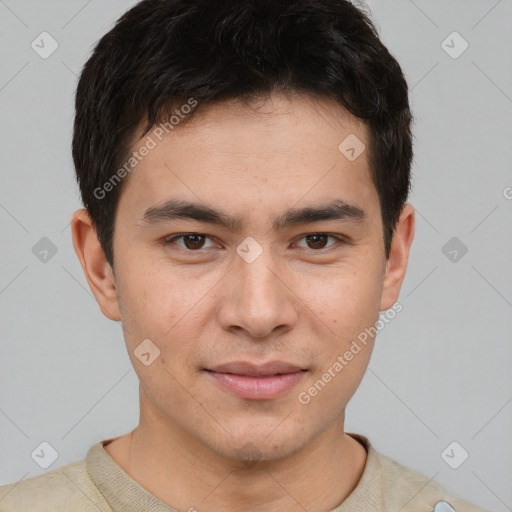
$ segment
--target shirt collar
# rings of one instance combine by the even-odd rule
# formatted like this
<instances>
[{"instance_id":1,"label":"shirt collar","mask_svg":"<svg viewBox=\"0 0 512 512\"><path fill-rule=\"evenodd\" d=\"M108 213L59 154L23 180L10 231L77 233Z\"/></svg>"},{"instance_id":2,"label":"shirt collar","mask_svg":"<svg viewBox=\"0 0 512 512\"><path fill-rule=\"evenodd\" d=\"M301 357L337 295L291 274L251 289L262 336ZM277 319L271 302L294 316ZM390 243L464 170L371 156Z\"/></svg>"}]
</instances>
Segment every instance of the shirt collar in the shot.
<instances>
[{"instance_id":1,"label":"shirt collar","mask_svg":"<svg viewBox=\"0 0 512 512\"><path fill-rule=\"evenodd\" d=\"M113 512L179 512L163 502L130 477L104 449L104 445L116 438L110 438L101 441L91 446L86 456L86 468L92 480L109 504ZM382 496L382 477L378 455L367 438L358 434L346 433L364 446L367 452L367 461L362 475L357 485L348 497L336 508L330 512L355 512L371 510L376 511L381 510Z\"/></svg>"},{"instance_id":2,"label":"shirt collar","mask_svg":"<svg viewBox=\"0 0 512 512\"><path fill-rule=\"evenodd\" d=\"M114 512L177 512L176 510L163 502L144 488L127 474L108 453L103 446L116 438L110 438L99 442L91 446L86 456L86 468L91 478L105 498Z\"/></svg>"}]
</instances>

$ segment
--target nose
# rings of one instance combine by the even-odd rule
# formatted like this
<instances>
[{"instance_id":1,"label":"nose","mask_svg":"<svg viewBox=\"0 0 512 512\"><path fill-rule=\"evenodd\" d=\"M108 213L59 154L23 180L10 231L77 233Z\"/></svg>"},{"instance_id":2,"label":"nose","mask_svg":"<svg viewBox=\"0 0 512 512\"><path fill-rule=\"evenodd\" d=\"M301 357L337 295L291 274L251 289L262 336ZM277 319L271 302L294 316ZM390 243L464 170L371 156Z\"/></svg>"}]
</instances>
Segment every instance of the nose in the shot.
<instances>
[{"instance_id":1,"label":"nose","mask_svg":"<svg viewBox=\"0 0 512 512\"><path fill-rule=\"evenodd\" d=\"M298 317L299 301L289 277L289 273L285 268L284 264L279 264L273 254L271 248L266 247L258 258L250 263L241 258L237 258L234 263L234 267L228 276L229 283L224 289L218 313L218 320L224 329L236 332L245 331L246 335L252 338L265 338L280 330L282 334L288 331L296 324Z\"/></svg>"}]
</instances>

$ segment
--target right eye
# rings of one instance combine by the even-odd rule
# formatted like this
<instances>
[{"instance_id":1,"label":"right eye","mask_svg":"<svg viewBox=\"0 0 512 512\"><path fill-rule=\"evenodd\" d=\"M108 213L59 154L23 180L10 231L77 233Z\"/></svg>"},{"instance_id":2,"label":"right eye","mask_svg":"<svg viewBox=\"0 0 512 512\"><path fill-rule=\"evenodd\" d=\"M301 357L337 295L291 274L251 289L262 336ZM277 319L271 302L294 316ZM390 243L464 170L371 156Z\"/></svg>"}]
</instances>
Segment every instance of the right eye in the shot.
<instances>
[{"instance_id":1,"label":"right eye","mask_svg":"<svg viewBox=\"0 0 512 512\"><path fill-rule=\"evenodd\" d=\"M183 240L183 245L177 244L181 248L188 252L197 252L204 248L203 245L205 240L210 238L208 235L199 233L183 233L185 234L180 234L169 237L164 240L164 245L172 244L181 239Z\"/></svg>"}]
</instances>

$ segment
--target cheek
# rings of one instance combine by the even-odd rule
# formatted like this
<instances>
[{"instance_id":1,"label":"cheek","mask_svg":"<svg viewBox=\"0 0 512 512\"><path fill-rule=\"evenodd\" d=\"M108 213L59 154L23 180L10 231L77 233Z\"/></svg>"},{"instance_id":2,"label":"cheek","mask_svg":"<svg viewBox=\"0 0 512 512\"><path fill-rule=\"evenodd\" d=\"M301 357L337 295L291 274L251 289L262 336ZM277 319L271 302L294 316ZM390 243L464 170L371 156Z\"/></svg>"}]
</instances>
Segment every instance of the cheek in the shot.
<instances>
[{"instance_id":1,"label":"cheek","mask_svg":"<svg viewBox=\"0 0 512 512\"><path fill-rule=\"evenodd\" d=\"M183 375L190 368L200 331L202 312L200 300L202 295L200 286L182 283L176 278L176 271L172 274L162 270L158 272L141 272L136 275L130 275L122 289L124 306L122 313L123 325L127 325L125 336L128 351L133 352L143 339L149 339L157 346L160 353L154 364L154 369L159 371L158 378L152 374L142 373L141 379L168 379L162 372L166 371L174 375ZM140 362L134 359L134 365L140 366Z\"/></svg>"},{"instance_id":2,"label":"cheek","mask_svg":"<svg viewBox=\"0 0 512 512\"><path fill-rule=\"evenodd\" d=\"M170 269L166 269L164 265L158 264L150 251L137 251L133 248L125 251L123 260L120 264L120 291L122 295L123 308L126 314L126 321L134 320L151 325L146 319L167 321L180 315L178 311L181 303L178 296L183 295L180 284L176 279L177 272L172 273Z\"/></svg>"},{"instance_id":3,"label":"cheek","mask_svg":"<svg viewBox=\"0 0 512 512\"><path fill-rule=\"evenodd\" d=\"M334 332L342 334L344 338L367 326L369 322L373 323L378 315L382 285L378 272L372 272L372 267L368 261L366 265L347 265L342 268L327 270L323 276L304 276L300 281L298 294L309 312L315 316Z\"/></svg>"}]
</instances>

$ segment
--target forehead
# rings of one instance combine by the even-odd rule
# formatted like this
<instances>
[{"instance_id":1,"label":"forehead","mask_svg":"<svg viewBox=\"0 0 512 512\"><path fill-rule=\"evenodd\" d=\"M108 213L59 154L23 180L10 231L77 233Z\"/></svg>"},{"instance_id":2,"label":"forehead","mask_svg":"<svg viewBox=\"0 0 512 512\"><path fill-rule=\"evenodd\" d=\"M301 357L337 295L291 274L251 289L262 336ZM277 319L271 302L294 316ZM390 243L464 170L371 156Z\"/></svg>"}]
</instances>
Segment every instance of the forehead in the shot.
<instances>
[{"instance_id":1,"label":"forehead","mask_svg":"<svg viewBox=\"0 0 512 512\"><path fill-rule=\"evenodd\" d=\"M308 153L326 152L331 154L338 151L339 138L344 133L354 134L363 141L367 142L367 129L364 123L344 109L332 99L296 93L285 95L273 93L268 99L255 99L248 105L238 100L228 100L218 103L200 106L197 115L189 122L178 124L172 134L177 142L184 145L195 144L201 139L201 148L213 151L221 144L223 151L234 155L237 153L249 156L254 154L280 156L291 158L293 154L304 156ZM171 134L166 140L171 141Z\"/></svg>"},{"instance_id":2,"label":"forehead","mask_svg":"<svg viewBox=\"0 0 512 512\"><path fill-rule=\"evenodd\" d=\"M289 97L273 94L269 99L253 102L249 107L234 100L203 106L190 121L176 126L168 133L158 136L157 126L133 145L134 152L148 143L152 147L129 175L120 200L139 212L172 196L242 210L246 217L252 207L261 212L269 208L278 214L280 205L289 207L300 202L306 204L326 199L343 198L348 202L364 201L368 204L379 200L373 185L368 160L368 139L366 126L332 100L304 95ZM355 158L346 158L347 143L361 153Z\"/></svg>"}]
</instances>

